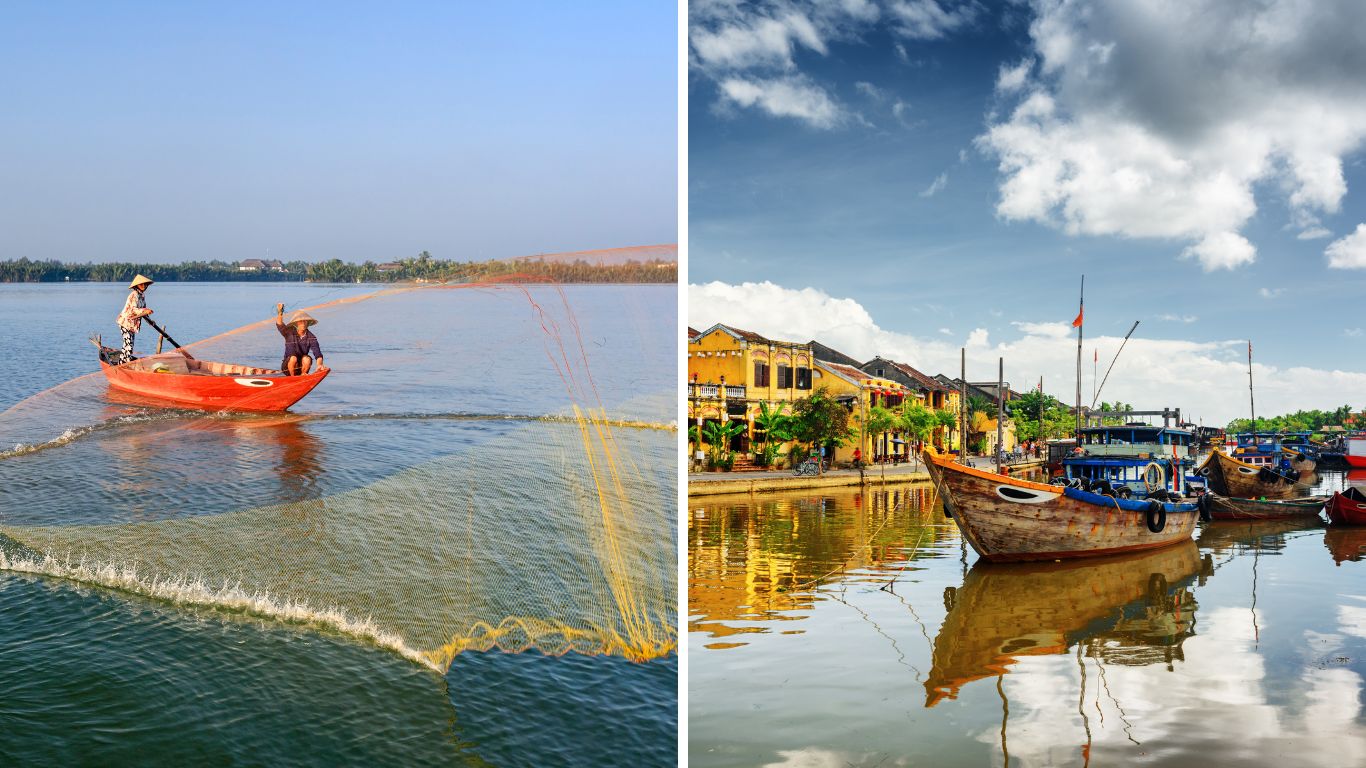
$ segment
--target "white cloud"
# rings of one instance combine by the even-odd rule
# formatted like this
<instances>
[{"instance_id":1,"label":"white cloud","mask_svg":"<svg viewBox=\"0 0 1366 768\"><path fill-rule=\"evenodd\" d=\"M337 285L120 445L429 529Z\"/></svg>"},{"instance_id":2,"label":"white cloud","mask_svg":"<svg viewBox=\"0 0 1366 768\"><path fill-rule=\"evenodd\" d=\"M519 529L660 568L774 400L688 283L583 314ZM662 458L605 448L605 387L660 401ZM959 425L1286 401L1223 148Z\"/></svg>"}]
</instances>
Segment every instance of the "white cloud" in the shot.
<instances>
[{"instance_id":1,"label":"white cloud","mask_svg":"<svg viewBox=\"0 0 1366 768\"><path fill-rule=\"evenodd\" d=\"M884 92L876 86L871 83L860 81L855 83L855 89L872 99L880 101L885 98Z\"/></svg>"},{"instance_id":2,"label":"white cloud","mask_svg":"<svg viewBox=\"0 0 1366 768\"><path fill-rule=\"evenodd\" d=\"M865 43L869 33L881 28L902 39L937 39L971 25L982 12L976 1L945 8L938 0L886 0L881 4L872 0L770 0L761 4L733 0L700 0L689 4L689 65L692 71L717 85L720 107L757 108L770 116L800 120L824 129L843 124L873 125L858 115L849 113L830 95L837 89L801 71L799 60L806 56L828 56L832 43ZM855 84L862 93L881 101L882 92L867 82ZM910 64L910 56L902 42L894 42L897 57ZM800 97L800 106L793 106L793 98ZM722 115L734 110L718 109ZM760 91L773 98L762 98Z\"/></svg>"},{"instance_id":3,"label":"white cloud","mask_svg":"<svg viewBox=\"0 0 1366 768\"><path fill-rule=\"evenodd\" d=\"M1359 224L1354 232L1328 245L1325 251L1329 266L1333 268L1355 269L1366 268L1366 224Z\"/></svg>"},{"instance_id":4,"label":"white cloud","mask_svg":"<svg viewBox=\"0 0 1366 768\"><path fill-rule=\"evenodd\" d=\"M1000 67L996 85L997 90L1004 93L1013 93L1019 91L1026 83L1032 64L1032 60L1026 60L1013 67L1009 67L1003 64Z\"/></svg>"},{"instance_id":5,"label":"white cloud","mask_svg":"<svg viewBox=\"0 0 1366 768\"><path fill-rule=\"evenodd\" d=\"M932 40L942 38L954 31L971 25L982 10L975 2L963 3L947 9L936 0L894 0L889 6L889 14L895 22L894 29L904 36L913 39Z\"/></svg>"},{"instance_id":6,"label":"white cloud","mask_svg":"<svg viewBox=\"0 0 1366 768\"><path fill-rule=\"evenodd\" d=\"M1258 292L1261 297L1269 299L1277 297L1284 293L1285 288L1280 288L1270 289L1265 287L1261 287Z\"/></svg>"},{"instance_id":7,"label":"white cloud","mask_svg":"<svg viewBox=\"0 0 1366 768\"><path fill-rule=\"evenodd\" d=\"M739 78L729 78L719 84L724 98L742 107L757 107L773 116L798 118L817 128L831 128L842 121L842 112L824 90L798 76L769 80L750 80Z\"/></svg>"},{"instance_id":8,"label":"white cloud","mask_svg":"<svg viewBox=\"0 0 1366 768\"><path fill-rule=\"evenodd\" d=\"M947 171L937 176L929 186L919 194L922 197L932 197L940 191L947 185L948 179Z\"/></svg>"},{"instance_id":9,"label":"white cloud","mask_svg":"<svg viewBox=\"0 0 1366 768\"><path fill-rule=\"evenodd\" d=\"M1331 231L1320 226L1316 226L1303 230L1297 235L1297 239L1302 240L1323 239L1331 236Z\"/></svg>"},{"instance_id":10,"label":"white cloud","mask_svg":"<svg viewBox=\"0 0 1366 768\"><path fill-rule=\"evenodd\" d=\"M1348 328L1343 330L1343 335L1350 338L1360 338L1363 334L1363 329L1358 327L1356 328Z\"/></svg>"},{"instance_id":11,"label":"white cloud","mask_svg":"<svg viewBox=\"0 0 1366 768\"><path fill-rule=\"evenodd\" d=\"M1168 313L1157 316L1159 320L1174 322L1179 322L1187 324L1193 323L1197 321L1199 317L1192 315L1180 315Z\"/></svg>"},{"instance_id":12,"label":"white cloud","mask_svg":"<svg viewBox=\"0 0 1366 768\"><path fill-rule=\"evenodd\" d=\"M951 329L944 327L938 329L938 333L945 335L952 335Z\"/></svg>"},{"instance_id":13,"label":"white cloud","mask_svg":"<svg viewBox=\"0 0 1366 768\"><path fill-rule=\"evenodd\" d=\"M734 285L718 282L689 286L688 321L693 328L704 328L721 321L780 339L796 341L818 340L863 361L879 355L905 361L930 374L958 372L960 346L936 331L936 325L927 325L923 336L885 329L854 299L834 297L815 288L793 289L767 282ZM1141 404L1180 406L1186 416L1219 425L1243 414L1243 405L1224 396L1230 386L1246 386L1246 340L1238 339L1135 338L1129 340L1106 386L1105 398ZM1069 326L1076 307L1060 306L1054 318L1015 322L1016 335L993 342L985 328L972 329L966 341L970 377L994 375L998 357L1005 357L1007 380L1036 381L1042 374L1047 391L1063 397L1073 390L1077 348ZM1343 392L1366 391L1365 372L1278 366L1258 361L1254 366L1259 410L1276 413L1331 406L1341 401ZM1123 336L1087 331L1088 342L1102 348L1118 349ZM1153 393L1162 393L1165 403L1152 403Z\"/></svg>"},{"instance_id":14,"label":"white cloud","mask_svg":"<svg viewBox=\"0 0 1366 768\"><path fill-rule=\"evenodd\" d=\"M1256 250L1247 239L1233 232L1219 232L1207 236L1199 242L1186 248L1181 254L1183 258L1196 258L1206 272L1218 269L1231 269L1255 261Z\"/></svg>"},{"instance_id":15,"label":"white cloud","mask_svg":"<svg viewBox=\"0 0 1366 768\"><path fill-rule=\"evenodd\" d=\"M1030 32L1037 67L1028 74L1003 69L997 80L1002 90L1020 94L1013 109L991 123L978 145L997 156L1002 177L997 213L1005 219L1043 221L1070 234L1113 235L1186 241L1185 255L1198 259L1204 270L1231 269L1253 262L1257 249L1239 233L1258 209L1253 188L1282 189L1280 201L1292 222L1311 222L1319 212L1336 212L1346 191L1341 159L1366 141L1366 34L1353 0L1271 0L1251 6L1234 0L1193 0L1183 3L1138 3L1122 0L1071 3L1038 1Z\"/></svg>"}]
</instances>

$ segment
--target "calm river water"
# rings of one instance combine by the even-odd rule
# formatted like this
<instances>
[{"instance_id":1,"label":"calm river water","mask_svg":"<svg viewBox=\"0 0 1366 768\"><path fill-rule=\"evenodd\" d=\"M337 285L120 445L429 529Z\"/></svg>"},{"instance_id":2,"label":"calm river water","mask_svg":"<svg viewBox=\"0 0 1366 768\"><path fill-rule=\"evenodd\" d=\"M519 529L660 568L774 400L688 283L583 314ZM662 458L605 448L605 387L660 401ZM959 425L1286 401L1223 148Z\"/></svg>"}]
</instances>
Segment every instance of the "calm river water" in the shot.
<instances>
[{"instance_id":1,"label":"calm river water","mask_svg":"<svg viewBox=\"0 0 1366 768\"><path fill-rule=\"evenodd\" d=\"M176 551L187 578L235 566L241 576L306 586L316 577L299 563L249 555L274 535L294 546L312 536L354 542L356 557L330 563L340 584L318 608L362 606L351 614L401 617L401 628L443 629L443 617L494 607L492 596L518 586L516 610L533 618L558 619L578 587L554 568L553 553L565 546L548 525L583 530L579 510L594 494L566 498L564 482L582 462L578 429L553 419L570 414L567 386L595 394L610 420L668 425L676 414L676 288L612 286L545 288L418 292L315 311L322 348L334 373L285 417L215 417L111 399L97 370L91 332L117 343L113 321L127 293L121 285L0 285L0 321L8 330L0 378L0 526L18 540L32 530L79 532L84 547L141 545L122 554L131 567L160 558L166 529L229 534ZM346 632L209 605L192 606L69 578L0 571L0 765L671 765L677 752L676 655L636 663L615 655L461 652L444 674ZM155 284L147 303L183 344L267 318L278 300L293 309L358 296L380 286L237 284ZM665 580L675 582L675 431L622 425L614 433L631 460L625 484L635 495L637 524L658 538L638 545L667 553ZM348 532L353 515L407 520L446 535L451 529L429 519L455 510L472 518L497 504L496 525L465 531L460 542L403 538L403 526L379 522ZM282 344L272 325L211 344L200 357L275 367ZM436 575L406 571L407 556L427 563L449 551L467 552L488 580L449 591ZM561 342L592 377L557 375ZM146 328L137 351L150 351L155 336ZM659 614L672 620L672 601Z\"/></svg>"},{"instance_id":2,"label":"calm river water","mask_svg":"<svg viewBox=\"0 0 1366 768\"><path fill-rule=\"evenodd\" d=\"M1001 565L978 564L928 486L893 486L884 490L693 498L688 513L690 758L697 766L1061 766L1065 765L1342 766L1366 764L1366 716L1362 707L1366 656L1366 531L1328 530L1322 525L1274 522L1201 524L1194 541L1149 553L1057 564ZM1325 488L1344 478L1324 475Z\"/></svg>"}]
</instances>

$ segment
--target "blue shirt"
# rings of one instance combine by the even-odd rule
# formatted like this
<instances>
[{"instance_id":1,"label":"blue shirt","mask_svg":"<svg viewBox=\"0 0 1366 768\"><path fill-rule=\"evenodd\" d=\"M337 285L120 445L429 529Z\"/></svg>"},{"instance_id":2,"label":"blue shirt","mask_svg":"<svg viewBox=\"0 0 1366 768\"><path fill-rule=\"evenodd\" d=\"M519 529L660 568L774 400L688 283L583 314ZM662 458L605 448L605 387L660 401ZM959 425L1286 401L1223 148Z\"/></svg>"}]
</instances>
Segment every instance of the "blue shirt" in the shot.
<instances>
[{"instance_id":1,"label":"blue shirt","mask_svg":"<svg viewBox=\"0 0 1366 768\"><path fill-rule=\"evenodd\" d=\"M298 357L309 356L316 360L323 357L317 337L310 330L306 329L303 335L299 335L293 326L277 323L277 327L285 341L285 347L283 355L286 359L292 356Z\"/></svg>"}]
</instances>

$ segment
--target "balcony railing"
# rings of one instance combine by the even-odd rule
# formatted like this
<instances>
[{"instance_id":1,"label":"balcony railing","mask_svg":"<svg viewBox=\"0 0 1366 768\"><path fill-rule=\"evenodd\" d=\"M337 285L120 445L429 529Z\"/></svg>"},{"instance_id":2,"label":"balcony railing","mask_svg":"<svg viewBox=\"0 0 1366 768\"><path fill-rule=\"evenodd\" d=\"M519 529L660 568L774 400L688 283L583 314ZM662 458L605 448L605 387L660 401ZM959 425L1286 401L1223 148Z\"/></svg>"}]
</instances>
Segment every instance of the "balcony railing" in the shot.
<instances>
[{"instance_id":1,"label":"balcony railing","mask_svg":"<svg viewBox=\"0 0 1366 768\"><path fill-rule=\"evenodd\" d=\"M702 399L722 399L722 385L716 384L705 384L695 383L690 385L694 397ZM724 399L738 399L742 400L746 398L746 387L742 385L724 385Z\"/></svg>"}]
</instances>

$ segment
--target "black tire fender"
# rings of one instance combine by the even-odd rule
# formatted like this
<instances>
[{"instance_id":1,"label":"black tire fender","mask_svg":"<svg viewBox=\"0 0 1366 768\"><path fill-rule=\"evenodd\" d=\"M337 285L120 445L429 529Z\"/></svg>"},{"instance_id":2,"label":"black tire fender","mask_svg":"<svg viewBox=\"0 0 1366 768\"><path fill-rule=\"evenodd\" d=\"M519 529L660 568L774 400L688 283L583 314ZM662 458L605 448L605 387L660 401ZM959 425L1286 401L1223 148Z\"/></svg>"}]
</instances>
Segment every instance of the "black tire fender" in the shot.
<instances>
[{"instance_id":1,"label":"black tire fender","mask_svg":"<svg viewBox=\"0 0 1366 768\"><path fill-rule=\"evenodd\" d=\"M1145 521L1149 530L1154 533L1158 533L1164 530L1166 521L1166 511L1165 506L1162 502L1155 500L1150 500L1145 515Z\"/></svg>"},{"instance_id":2,"label":"black tire fender","mask_svg":"<svg viewBox=\"0 0 1366 768\"><path fill-rule=\"evenodd\" d=\"M1208 522L1212 520L1212 507L1213 499L1208 490L1197 498L1197 507L1199 511L1199 518L1201 521Z\"/></svg>"}]
</instances>

